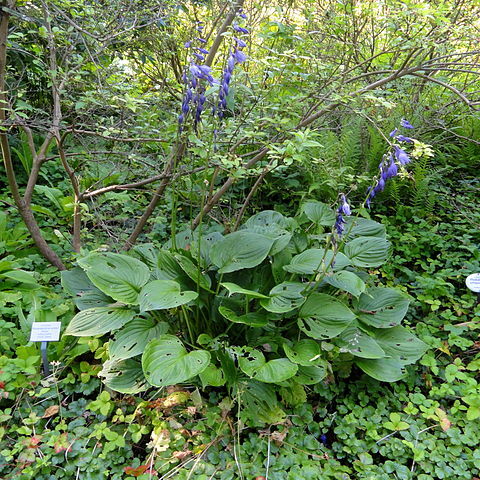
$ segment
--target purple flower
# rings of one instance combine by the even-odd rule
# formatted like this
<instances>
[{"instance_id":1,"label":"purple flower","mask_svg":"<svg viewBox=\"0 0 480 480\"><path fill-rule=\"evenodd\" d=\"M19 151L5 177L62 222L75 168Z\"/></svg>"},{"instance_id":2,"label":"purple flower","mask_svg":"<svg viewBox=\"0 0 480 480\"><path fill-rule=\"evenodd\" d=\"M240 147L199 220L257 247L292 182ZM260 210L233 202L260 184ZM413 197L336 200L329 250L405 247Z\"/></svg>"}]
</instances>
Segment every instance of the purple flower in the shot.
<instances>
[{"instance_id":1,"label":"purple flower","mask_svg":"<svg viewBox=\"0 0 480 480\"><path fill-rule=\"evenodd\" d=\"M395 129L391 131L389 135L390 137L394 137L398 131L398 128L395 128Z\"/></svg>"},{"instance_id":2,"label":"purple flower","mask_svg":"<svg viewBox=\"0 0 480 480\"><path fill-rule=\"evenodd\" d=\"M405 165L411 162L411 160L407 153L402 149L399 147L395 145L394 147L395 153L396 158L397 158L401 165Z\"/></svg>"},{"instance_id":3,"label":"purple flower","mask_svg":"<svg viewBox=\"0 0 480 480\"><path fill-rule=\"evenodd\" d=\"M203 61L205 60L203 59L205 59L203 55L197 53L193 53L193 54L198 60Z\"/></svg>"},{"instance_id":4,"label":"purple flower","mask_svg":"<svg viewBox=\"0 0 480 480\"><path fill-rule=\"evenodd\" d=\"M234 39L236 43L239 48L244 48L248 45L243 40L236 37L234 37Z\"/></svg>"},{"instance_id":5,"label":"purple flower","mask_svg":"<svg viewBox=\"0 0 480 480\"><path fill-rule=\"evenodd\" d=\"M192 41L187 41L184 45L185 48L190 48L192 44Z\"/></svg>"},{"instance_id":6,"label":"purple flower","mask_svg":"<svg viewBox=\"0 0 480 480\"><path fill-rule=\"evenodd\" d=\"M250 31L243 27L241 27L235 23L233 26L233 28L236 32L241 33L248 34L249 32Z\"/></svg>"},{"instance_id":7,"label":"purple flower","mask_svg":"<svg viewBox=\"0 0 480 480\"><path fill-rule=\"evenodd\" d=\"M206 55L210 52L207 49L200 47L199 46L198 51L201 53Z\"/></svg>"},{"instance_id":8,"label":"purple flower","mask_svg":"<svg viewBox=\"0 0 480 480\"><path fill-rule=\"evenodd\" d=\"M203 44L207 43L207 40L206 40L202 38L197 38L199 37L195 38L195 40L196 40Z\"/></svg>"},{"instance_id":9,"label":"purple flower","mask_svg":"<svg viewBox=\"0 0 480 480\"><path fill-rule=\"evenodd\" d=\"M237 63L243 63L247 58L247 56L242 51L238 50L236 50L233 55L233 57Z\"/></svg>"},{"instance_id":10,"label":"purple flower","mask_svg":"<svg viewBox=\"0 0 480 480\"><path fill-rule=\"evenodd\" d=\"M414 126L409 123L406 119L402 119L401 121L401 125L403 128L410 129L414 129Z\"/></svg>"},{"instance_id":11,"label":"purple flower","mask_svg":"<svg viewBox=\"0 0 480 480\"><path fill-rule=\"evenodd\" d=\"M398 173L398 168L396 164L392 155L390 155L390 162L388 167L386 171L387 175L387 178L391 178L395 177Z\"/></svg>"},{"instance_id":12,"label":"purple flower","mask_svg":"<svg viewBox=\"0 0 480 480\"><path fill-rule=\"evenodd\" d=\"M338 235L341 236L344 231L346 222L344 216L351 216L351 210L345 195L341 193L339 204L337 211L337 215L336 220L334 227Z\"/></svg>"},{"instance_id":13,"label":"purple flower","mask_svg":"<svg viewBox=\"0 0 480 480\"><path fill-rule=\"evenodd\" d=\"M413 140L409 137L407 137L403 135L400 134L395 137L395 138L397 141L409 143L413 143Z\"/></svg>"}]
</instances>

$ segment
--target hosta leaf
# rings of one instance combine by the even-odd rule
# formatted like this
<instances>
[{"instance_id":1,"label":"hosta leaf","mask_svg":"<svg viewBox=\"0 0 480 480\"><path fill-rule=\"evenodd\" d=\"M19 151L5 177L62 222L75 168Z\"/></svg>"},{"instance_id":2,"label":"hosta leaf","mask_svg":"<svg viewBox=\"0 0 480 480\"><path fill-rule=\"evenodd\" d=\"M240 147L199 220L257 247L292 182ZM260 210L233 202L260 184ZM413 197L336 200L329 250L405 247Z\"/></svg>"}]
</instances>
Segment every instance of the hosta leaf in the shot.
<instances>
[{"instance_id":1,"label":"hosta leaf","mask_svg":"<svg viewBox=\"0 0 480 480\"><path fill-rule=\"evenodd\" d=\"M280 213L272 210L266 210L252 216L246 221L242 227L242 229L250 229L256 227L261 227L272 228L276 227L286 229L290 226L292 220L285 217Z\"/></svg>"},{"instance_id":2,"label":"hosta leaf","mask_svg":"<svg viewBox=\"0 0 480 480\"><path fill-rule=\"evenodd\" d=\"M187 257L179 254L174 254L174 256L181 268L188 276L192 280L203 289L209 290L211 286L211 279L207 274L203 274L201 270Z\"/></svg>"},{"instance_id":3,"label":"hosta leaf","mask_svg":"<svg viewBox=\"0 0 480 480\"><path fill-rule=\"evenodd\" d=\"M212 364L209 364L206 369L202 371L199 375L203 387L209 386L216 386L216 387L224 385L226 380L221 369Z\"/></svg>"},{"instance_id":4,"label":"hosta leaf","mask_svg":"<svg viewBox=\"0 0 480 480\"><path fill-rule=\"evenodd\" d=\"M387 260L390 244L386 239L378 237L358 237L345 244L344 251L345 255L350 259L352 264L359 267L377 267L383 264Z\"/></svg>"},{"instance_id":5,"label":"hosta leaf","mask_svg":"<svg viewBox=\"0 0 480 480\"><path fill-rule=\"evenodd\" d=\"M106 295L100 290L94 286L83 270L79 267L76 267L71 270L61 272L61 283L66 292L73 296L75 304L79 310L83 310L96 307L107 306L116 302L112 298Z\"/></svg>"},{"instance_id":6,"label":"hosta leaf","mask_svg":"<svg viewBox=\"0 0 480 480\"><path fill-rule=\"evenodd\" d=\"M293 257L289 265L284 266L283 268L290 273L305 274L310 275L319 272L340 270L351 264L350 260L343 254L338 251L333 262L332 259L334 255L333 251L329 250L325 253L325 249L309 249Z\"/></svg>"},{"instance_id":7,"label":"hosta leaf","mask_svg":"<svg viewBox=\"0 0 480 480\"><path fill-rule=\"evenodd\" d=\"M347 240L351 240L357 237L375 237L386 238L386 231L385 226L377 222L372 220L359 217L355 217L351 216L346 218L345 232Z\"/></svg>"},{"instance_id":8,"label":"hosta leaf","mask_svg":"<svg viewBox=\"0 0 480 480\"><path fill-rule=\"evenodd\" d=\"M142 357L142 366L146 379L151 385L159 387L171 385L184 382L194 377L204 371L208 366L210 362L210 353L203 350L196 350L188 353L179 339L172 335L162 335L161 337L152 340L147 344Z\"/></svg>"},{"instance_id":9,"label":"hosta leaf","mask_svg":"<svg viewBox=\"0 0 480 480\"><path fill-rule=\"evenodd\" d=\"M148 385L145 379L140 362L130 359L124 360L112 359L105 362L102 370L98 375L105 378L103 381L107 387L115 391L126 394L135 394L147 389Z\"/></svg>"},{"instance_id":10,"label":"hosta leaf","mask_svg":"<svg viewBox=\"0 0 480 480\"><path fill-rule=\"evenodd\" d=\"M241 294L249 296L253 298L270 298L267 296L259 293L255 291L246 289L234 283L226 282L220 284L222 286L228 290L229 294L230 295L237 294Z\"/></svg>"},{"instance_id":11,"label":"hosta leaf","mask_svg":"<svg viewBox=\"0 0 480 480\"><path fill-rule=\"evenodd\" d=\"M163 334L168 331L169 325L165 322L156 323L153 319L140 317L130 322L124 327L116 333L114 341L110 343L109 350L110 356L122 359L126 359L141 354L147 344L150 340Z\"/></svg>"},{"instance_id":12,"label":"hosta leaf","mask_svg":"<svg viewBox=\"0 0 480 480\"><path fill-rule=\"evenodd\" d=\"M379 287L374 287L369 289L360 296L357 307L359 311L358 318L368 325L378 328L389 328L399 325L407 312L409 304L409 300L407 296L400 291L395 289Z\"/></svg>"},{"instance_id":13,"label":"hosta leaf","mask_svg":"<svg viewBox=\"0 0 480 480\"><path fill-rule=\"evenodd\" d=\"M386 356L386 353L375 340L366 333L360 330L354 326L350 326L339 335L337 343L343 351L349 352L358 357L374 359L382 358Z\"/></svg>"},{"instance_id":14,"label":"hosta leaf","mask_svg":"<svg viewBox=\"0 0 480 480\"><path fill-rule=\"evenodd\" d=\"M305 214L309 220L320 225L331 227L335 223L336 217L334 210L327 205L323 203L316 201L309 201L302 206L302 210Z\"/></svg>"},{"instance_id":15,"label":"hosta leaf","mask_svg":"<svg viewBox=\"0 0 480 480\"><path fill-rule=\"evenodd\" d=\"M337 336L348 327L355 318L354 313L344 304L329 295L317 293L313 293L304 304L300 310L298 324L300 329L309 336L316 339L323 339L332 338Z\"/></svg>"},{"instance_id":16,"label":"hosta leaf","mask_svg":"<svg viewBox=\"0 0 480 480\"><path fill-rule=\"evenodd\" d=\"M305 299L302 293L305 289L305 285L297 282L284 282L272 288L269 294L269 298L260 300L261 306L267 310L274 313L285 313L293 310L302 305Z\"/></svg>"},{"instance_id":17,"label":"hosta leaf","mask_svg":"<svg viewBox=\"0 0 480 480\"><path fill-rule=\"evenodd\" d=\"M191 291L181 291L180 283L170 280L155 280L145 285L142 289L139 296L140 308L141 311L147 311L173 308L182 305L186 304L198 297L198 293Z\"/></svg>"},{"instance_id":18,"label":"hosta leaf","mask_svg":"<svg viewBox=\"0 0 480 480\"><path fill-rule=\"evenodd\" d=\"M23 270L17 269L19 270L12 270L0 273L0 277L3 277L12 280L16 282L34 285L39 286L34 277L32 273Z\"/></svg>"},{"instance_id":19,"label":"hosta leaf","mask_svg":"<svg viewBox=\"0 0 480 480\"><path fill-rule=\"evenodd\" d=\"M355 358L355 363L367 374L376 380L388 382L394 382L402 379L405 375L404 365L395 358L367 359L359 358Z\"/></svg>"},{"instance_id":20,"label":"hosta leaf","mask_svg":"<svg viewBox=\"0 0 480 480\"><path fill-rule=\"evenodd\" d=\"M172 280L181 283L187 278L187 276L172 253L166 250L158 250L157 255L156 268L154 268L153 273L154 278L158 280Z\"/></svg>"},{"instance_id":21,"label":"hosta leaf","mask_svg":"<svg viewBox=\"0 0 480 480\"><path fill-rule=\"evenodd\" d=\"M244 353L238 357L238 363L241 370L253 379L266 383L278 383L286 380L292 377L296 374L298 367L286 358L275 359L267 362L263 354L257 350L249 349L249 352Z\"/></svg>"},{"instance_id":22,"label":"hosta leaf","mask_svg":"<svg viewBox=\"0 0 480 480\"><path fill-rule=\"evenodd\" d=\"M253 312L242 315L238 315L232 310L224 306L220 306L219 311L221 314L223 316L233 323L241 323L253 327L262 327L268 325L268 318L266 314L261 312Z\"/></svg>"},{"instance_id":23,"label":"hosta leaf","mask_svg":"<svg viewBox=\"0 0 480 480\"><path fill-rule=\"evenodd\" d=\"M78 260L79 265L84 269L88 277L97 288L117 301L127 304L138 304L137 298L140 290L147 282L150 276L150 272L147 266L141 261L131 257L124 255L112 253L93 253L84 258Z\"/></svg>"},{"instance_id":24,"label":"hosta leaf","mask_svg":"<svg viewBox=\"0 0 480 480\"><path fill-rule=\"evenodd\" d=\"M414 363L428 350L428 346L405 328L400 326L387 329L371 329L376 341L385 352L389 356L396 358L403 364L410 364Z\"/></svg>"},{"instance_id":25,"label":"hosta leaf","mask_svg":"<svg viewBox=\"0 0 480 480\"><path fill-rule=\"evenodd\" d=\"M316 341L309 339L303 339L290 346L284 343L283 348L287 357L292 362L304 366L312 366L324 362L320 357L320 346Z\"/></svg>"},{"instance_id":26,"label":"hosta leaf","mask_svg":"<svg viewBox=\"0 0 480 480\"><path fill-rule=\"evenodd\" d=\"M300 366L297 374L295 377L295 381L303 385L311 385L316 384L323 380L327 375L328 371L327 366L327 362L323 361L321 365L309 366Z\"/></svg>"},{"instance_id":27,"label":"hosta leaf","mask_svg":"<svg viewBox=\"0 0 480 480\"><path fill-rule=\"evenodd\" d=\"M237 231L229 234L212 246L210 253L210 257L214 265L219 266L219 273L225 273L232 272L246 268L252 268L262 263L269 253L274 241L264 235L247 231Z\"/></svg>"},{"instance_id":28,"label":"hosta leaf","mask_svg":"<svg viewBox=\"0 0 480 480\"><path fill-rule=\"evenodd\" d=\"M110 307L99 307L87 309L77 313L70 322L66 330L65 334L75 336L90 336L101 335L120 328L132 319L136 314L135 312L126 308L108 306Z\"/></svg>"},{"instance_id":29,"label":"hosta leaf","mask_svg":"<svg viewBox=\"0 0 480 480\"><path fill-rule=\"evenodd\" d=\"M352 272L344 270L336 272L331 275L327 275L324 279L327 283L333 286L349 293L356 297L365 291L366 287L364 282L359 276Z\"/></svg>"}]
</instances>

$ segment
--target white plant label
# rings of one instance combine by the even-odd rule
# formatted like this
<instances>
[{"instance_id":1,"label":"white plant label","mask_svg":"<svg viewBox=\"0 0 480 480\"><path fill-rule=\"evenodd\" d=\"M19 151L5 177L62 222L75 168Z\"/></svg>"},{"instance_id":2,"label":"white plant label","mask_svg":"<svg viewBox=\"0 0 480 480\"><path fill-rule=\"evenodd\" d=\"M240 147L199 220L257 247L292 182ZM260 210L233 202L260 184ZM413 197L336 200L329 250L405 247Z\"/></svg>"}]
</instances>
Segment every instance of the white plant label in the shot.
<instances>
[{"instance_id":1,"label":"white plant label","mask_svg":"<svg viewBox=\"0 0 480 480\"><path fill-rule=\"evenodd\" d=\"M58 341L60 337L61 322L33 322L31 330L30 341L36 342L51 341Z\"/></svg>"},{"instance_id":2,"label":"white plant label","mask_svg":"<svg viewBox=\"0 0 480 480\"><path fill-rule=\"evenodd\" d=\"M480 292L480 273L476 273L469 275L466 279L466 286L472 291L478 293Z\"/></svg>"}]
</instances>

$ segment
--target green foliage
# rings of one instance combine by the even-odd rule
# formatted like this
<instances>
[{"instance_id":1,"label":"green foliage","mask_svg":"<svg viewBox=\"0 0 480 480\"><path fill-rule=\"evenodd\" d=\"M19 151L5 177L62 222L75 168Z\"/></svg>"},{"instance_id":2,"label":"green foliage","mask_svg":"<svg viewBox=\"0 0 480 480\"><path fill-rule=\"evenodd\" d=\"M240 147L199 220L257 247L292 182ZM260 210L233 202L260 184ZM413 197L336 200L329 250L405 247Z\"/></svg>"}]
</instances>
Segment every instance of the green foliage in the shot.
<instances>
[{"instance_id":1,"label":"green foliage","mask_svg":"<svg viewBox=\"0 0 480 480\"><path fill-rule=\"evenodd\" d=\"M377 267L387 259L389 248L382 227L374 221L362 219L349 221L345 240L324 232L324 224L335 221L335 212L318 202L307 202L301 210L307 217L288 218L274 211L264 211L248 219L240 230L205 242L201 236L180 232L176 250L159 249L148 245L134 248L131 256L107 253L91 253L77 262L94 285L88 286L81 270L73 270L64 274L64 285L77 296L96 288L113 298L108 305L84 309L73 318L67 330L67 335L86 336L115 332L115 339L110 342L109 357L101 374L110 388L126 393L145 389L142 373L150 386L163 387L188 382L213 386L226 384L230 390L244 383L247 393L246 408L253 411L258 401L270 405L259 386L251 396L253 386L263 383L294 389L322 381L331 370L336 374L337 362L355 364L368 374L379 380L396 381L405 376L404 366L416 362L426 350L425 344L399 325L407 312L409 300L400 290L375 286L375 277L358 269L362 267ZM183 249L181 237L188 240L189 249Z\"/></svg>"}]
</instances>

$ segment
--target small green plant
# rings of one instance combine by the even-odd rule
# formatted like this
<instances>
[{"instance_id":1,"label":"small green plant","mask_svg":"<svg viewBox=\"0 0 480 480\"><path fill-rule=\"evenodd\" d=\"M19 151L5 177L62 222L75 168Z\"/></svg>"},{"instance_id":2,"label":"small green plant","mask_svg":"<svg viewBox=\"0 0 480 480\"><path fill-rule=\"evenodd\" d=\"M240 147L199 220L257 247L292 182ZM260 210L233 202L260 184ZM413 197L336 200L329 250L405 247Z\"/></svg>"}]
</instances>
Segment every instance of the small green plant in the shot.
<instances>
[{"instance_id":1,"label":"small green plant","mask_svg":"<svg viewBox=\"0 0 480 480\"><path fill-rule=\"evenodd\" d=\"M238 231L224 235L218 232L202 234L188 230L177 234L175 240L162 248L146 245L136 247L129 255L101 252L93 252L78 260L79 267L62 274L64 288L74 296L77 307L81 310L70 323L65 334L76 336L96 336L115 333L109 344L109 357L100 373L108 387L124 393L139 392L151 386L163 387L189 381L206 387L227 385L248 406L254 406L256 411L279 412L274 385L293 391L319 382L336 371L337 365L356 365L370 376L382 381L397 381L405 375L405 366L419 360L427 346L400 324L408 309L409 298L399 290L377 285L376 277L364 270L378 267L388 259L389 247L382 224L363 218L348 217L343 236L329 233L337 214L325 204L311 200L303 205L297 218L288 218L275 211L264 211L248 219Z\"/></svg>"}]
</instances>

